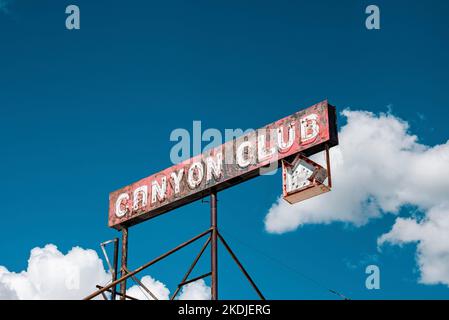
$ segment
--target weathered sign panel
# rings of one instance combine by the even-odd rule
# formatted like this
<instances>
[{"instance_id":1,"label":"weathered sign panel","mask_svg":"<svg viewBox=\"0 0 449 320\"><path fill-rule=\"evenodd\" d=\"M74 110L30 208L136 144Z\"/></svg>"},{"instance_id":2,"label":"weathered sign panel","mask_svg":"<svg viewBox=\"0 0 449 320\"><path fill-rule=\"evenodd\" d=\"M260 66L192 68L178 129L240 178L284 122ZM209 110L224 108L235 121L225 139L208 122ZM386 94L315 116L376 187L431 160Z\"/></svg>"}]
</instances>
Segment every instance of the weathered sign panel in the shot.
<instances>
[{"instance_id":1,"label":"weathered sign panel","mask_svg":"<svg viewBox=\"0 0 449 320\"><path fill-rule=\"evenodd\" d=\"M212 189L218 191L260 175L261 170L270 164L270 168L277 168L281 160L290 156L301 153L307 156L324 150L326 144L330 147L338 145L335 108L324 101L235 139L187 160L111 193L109 197L109 226L120 230L124 226L131 226L201 198L209 194Z\"/></svg>"},{"instance_id":2,"label":"weathered sign panel","mask_svg":"<svg viewBox=\"0 0 449 320\"><path fill-rule=\"evenodd\" d=\"M285 200L291 204L306 200L313 197L330 191L330 187L323 184L328 176L327 170L320 165L298 153L294 160L290 162L284 159L282 161L283 195L284 200Z\"/></svg>"}]
</instances>

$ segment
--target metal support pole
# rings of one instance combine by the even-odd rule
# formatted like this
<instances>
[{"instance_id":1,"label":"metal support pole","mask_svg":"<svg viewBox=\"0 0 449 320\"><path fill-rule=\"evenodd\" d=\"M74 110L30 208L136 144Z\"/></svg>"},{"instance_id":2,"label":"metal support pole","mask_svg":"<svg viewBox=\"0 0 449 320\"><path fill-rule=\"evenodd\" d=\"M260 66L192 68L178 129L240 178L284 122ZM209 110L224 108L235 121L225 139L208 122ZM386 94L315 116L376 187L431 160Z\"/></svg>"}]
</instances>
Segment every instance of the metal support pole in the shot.
<instances>
[{"instance_id":1,"label":"metal support pole","mask_svg":"<svg viewBox=\"0 0 449 320\"><path fill-rule=\"evenodd\" d=\"M156 295L149 290L135 275L131 275L131 278L142 288L154 299L152 300L159 300ZM126 272L129 273L129 271L130 270L126 269Z\"/></svg>"},{"instance_id":2,"label":"metal support pole","mask_svg":"<svg viewBox=\"0 0 449 320\"><path fill-rule=\"evenodd\" d=\"M121 279L125 276L127 268L128 245L128 227L127 229L126 227L122 229L122 240L121 261ZM122 300L126 300L126 279L124 279L120 284L121 301ZM113 283L115 282L114 280Z\"/></svg>"},{"instance_id":3,"label":"metal support pole","mask_svg":"<svg viewBox=\"0 0 449 320\"><path fill-rule=\"evenodd\" d=\"M178 287L181 287L199 280L205 278L209 276L211 276L212 273L210 272L207 273L188 280L179 284Z\"/></svg>"},{"instance_id":4,"label":"metal support pole","mask_svg":"<svg viewBox=\"0 0 449 320\"><path fill-rule=\"evenodd\" d=\"M331 170L330 161L329 147L327 143L325 146L326 162L326 164L328 176L328 187L331 188L332 188Z\"/></svg>"},{"instance_id":5,"label":"metal support pole","mask_svg":"<svg viewBox=\"0 0 449 320\"><path fill-rule=\"evenodd\" d=\"M113 281L117 280L118 268L118 250L119 240L118 238L114 238L114 247L113 264L113 268L112 281ZM115 285L113 288L112 286L111 300L116 300L117 288Z\"/></svg>"},{"instance_id":6,"label":"metal support pole","mask_svg":"<svg viewBox=\"0 0 449 320\"><path fill-rule=\"evenodd\" d=\"M217 194L215 190L211 192L210 199L211 224L211 231L212 229L211 238L211 300L218 300L218 256L217 247L218 243L217 238L218 233L217 228Z\"/></svg>"},{"instance_id":7,"label":"metal support pole","mask_svg":"<svg viewBox=\"0 0 449 320\"><path fill-rule=\"evenodd\" d=\"M127 295L126 298L126 299L131 300L140 300L133 297ZM98 285L96 285L96 288L98 289L102 289L105 287ZM103 293L106 292L110 292L111 294L112 290L110 289L108 289L103 292ZM120 292L116 292L116 295L121 296L121 293Z\"/></svg>"},{"instance_id":8,"label":"metal support pole","mask_svg":"<svg viewBox=\"0 0 449 320\"><path fill-rule=\"evenodd\" d=\"M95 292L84 298L84 300L89 300L97 296L103 292L108 290L118 283L123 283L127 279L161 260L174 253L188 245L209 233L211 233L211 229L208 229L200 234L174 248L138 268L126 274L122 275L122 277L111 283L103 287L99 290Z\"/></svg>"},{"instance_id":9,"label":"metal support pole","mask_svg":"<svg viewBox=\"0 0 449 320\"><path fill-rule=\"evenodd\" d=\"M209 243L211 239L210 236L209 237L204 244L201 249L199 253L196 257L195 259L181 281L181 283L184 283L187 279L192 271L196 265L198 261L204 252ZM182 287L178 285L177 289L175 291L170 300L174 300L181 288Z\"/></svg>"},{"instance_id":10,"label":"metal support pole","mask_svg":"<svg viewBox=\"0 0 449 320\"><path fill-rule=\"evenodd\" d=\"M108 300L108 299L105 293L103 292L102 291L102 296L104 300Z\"/></svg>"}]
</instances>

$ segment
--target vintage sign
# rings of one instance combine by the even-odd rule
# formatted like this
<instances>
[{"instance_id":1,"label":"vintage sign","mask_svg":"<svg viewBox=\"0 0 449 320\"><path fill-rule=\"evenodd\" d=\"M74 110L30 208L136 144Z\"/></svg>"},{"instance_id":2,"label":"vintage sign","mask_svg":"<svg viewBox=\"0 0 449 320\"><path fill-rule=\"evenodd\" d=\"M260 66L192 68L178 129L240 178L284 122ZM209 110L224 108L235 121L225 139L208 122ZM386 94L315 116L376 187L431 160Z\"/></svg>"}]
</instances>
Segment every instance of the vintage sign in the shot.
<instances>
[{"instance_id":1,"label":"vintage sign","mask_svg":"<svg viewBox=\"0 0 449 320\"><path fill-rule=\"evenodd\" d=\"M303 201L326 192L330 191L330 187L323 184L328 176L327 170L320 165L298 153L292 163L286 160L282 160L283 195L284 200L285 200L291 204Z\"/></svg>"},{"instance_id":2,"label":"vintage sign","mask_svg":"<svg viewBox=\"0 0 449 320\"><path fill-rule=\"evenodd\" d=\"M338 144L335 108L324 101L306 109L228 142L194 157L111 193L109 197L109 226L120 230L124 226L131 226L201 198L208 195L211 190L219 191L257 176L268 166L273 169L278 167L282 159L301 153L307 156L322 151L327 144L329 148Z\"/></svg>"}]
</instances>

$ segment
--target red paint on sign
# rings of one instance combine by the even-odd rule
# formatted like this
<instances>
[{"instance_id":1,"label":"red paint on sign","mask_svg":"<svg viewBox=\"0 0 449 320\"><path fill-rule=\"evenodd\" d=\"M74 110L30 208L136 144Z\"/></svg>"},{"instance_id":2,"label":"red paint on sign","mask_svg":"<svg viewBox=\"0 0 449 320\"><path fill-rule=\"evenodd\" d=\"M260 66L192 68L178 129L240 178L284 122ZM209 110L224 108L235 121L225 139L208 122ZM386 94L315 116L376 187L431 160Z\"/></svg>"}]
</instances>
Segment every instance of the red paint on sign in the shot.
<instances>
[{"instance_id":1,"label":"red paint on sign","mask_svg":"<svg viewBox=\"0 0 449 320\"><path fill-rule=\"evenodd\" d=\"M335 109L326 100L317 104L215 148L187 160L111 193L109 199L109 226L120 230L124 226L131 226L201 198L208 195L211 189L219 191L259 175L260 169L270 164L279 165L280 160L300 152L307 156L322 151L326 144L330 147L338 144Z\"/></svg>"}]
</instances>

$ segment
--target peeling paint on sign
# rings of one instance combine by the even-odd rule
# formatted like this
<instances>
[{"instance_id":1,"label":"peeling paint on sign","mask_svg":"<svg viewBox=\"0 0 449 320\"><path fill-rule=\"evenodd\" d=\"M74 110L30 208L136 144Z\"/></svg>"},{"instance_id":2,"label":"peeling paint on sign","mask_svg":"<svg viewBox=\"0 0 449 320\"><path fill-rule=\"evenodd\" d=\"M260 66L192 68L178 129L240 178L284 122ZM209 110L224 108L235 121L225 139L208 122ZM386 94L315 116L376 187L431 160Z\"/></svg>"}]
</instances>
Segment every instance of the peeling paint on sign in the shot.
<instances>
[{"instance_id":1,"label":"peeling paint on sign","mask_svg":"<svg viewBox=\"0 0 449 320\"><path fill-rule=\"evenodd\" d=\"M326 144L330 147L338 145L335 108L324 101L306 109L254 131L164 170L111 193L109 197L109 226L117 229L133 225L209 195L211 189L219 191L259 175L262 168L274 163L276 168L282 159L296 154L300 152L307 156L324 150Z\"/></svg>"},{"instance_id":2,"label":"peeling paint on sign","mask_svg":"<svg viewBox=\"0 0 449 320\"><path fill-rule=\"evenodd\" d=\"M291 163L286 160L282 160L283 195L284 200L285 200L291 204L306 200L313 197L330 191L330 187L323 184L328 176L327 170L313 161L299 154L297 154L295 158Z\"/></svg>"}]
</instances>

